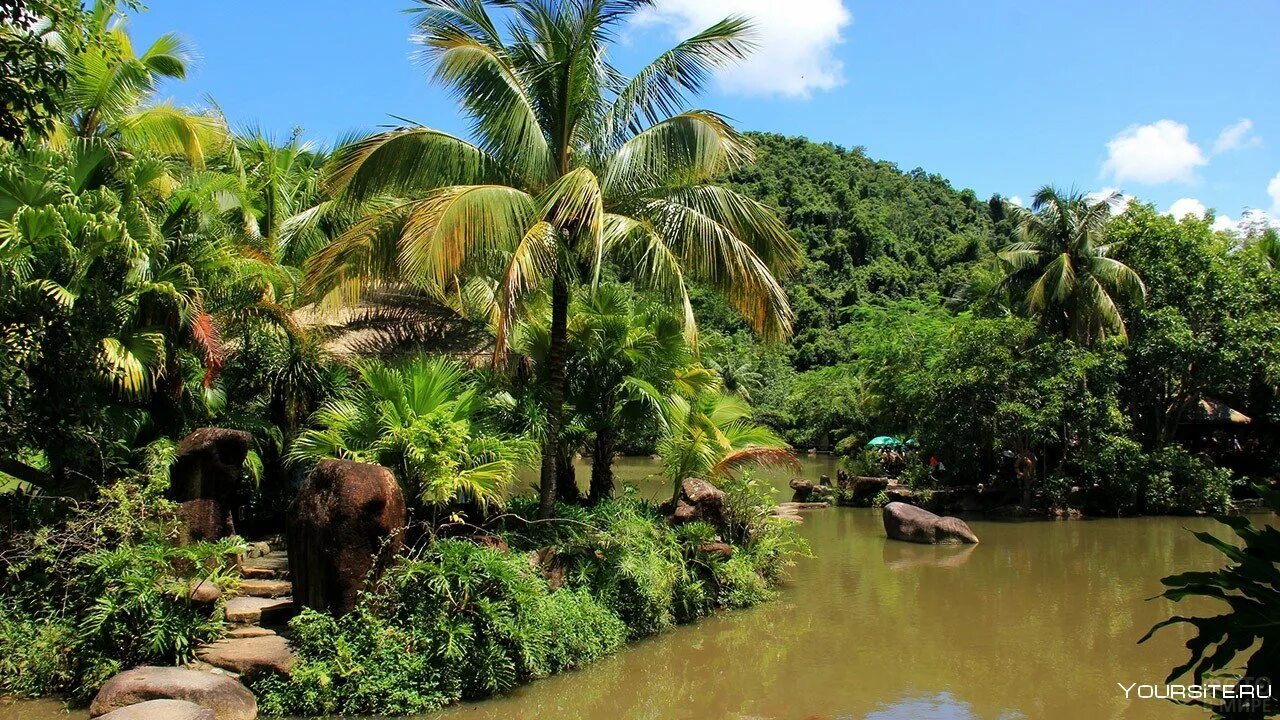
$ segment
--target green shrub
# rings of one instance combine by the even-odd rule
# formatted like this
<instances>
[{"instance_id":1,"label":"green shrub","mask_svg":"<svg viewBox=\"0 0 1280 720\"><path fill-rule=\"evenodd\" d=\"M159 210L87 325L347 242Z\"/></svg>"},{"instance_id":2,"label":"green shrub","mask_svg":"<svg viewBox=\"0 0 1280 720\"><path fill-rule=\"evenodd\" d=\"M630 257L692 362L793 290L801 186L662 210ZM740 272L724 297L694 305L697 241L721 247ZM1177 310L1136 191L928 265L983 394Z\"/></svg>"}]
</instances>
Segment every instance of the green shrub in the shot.
<instances>
[{"instance_id":1,"label":"green shrub","mask_svg":"<svg viewBox=\"0 0 1280 720\"><path fill-rule=\"evenodd\" d=\"M77 505L60 521L7 539L0 567L4 581L0 597L4 618L0 633L0 655L5 658L0 678L0 693L31 695L64 694L80 700L89 696L114 672L141 664L177 664L190 660L196 647L223 634L220 608L190 602L191 588L204 581L229 590L238 580L228 561L243 545L235 537L218 543L175 544L177 525L173 504L163 498L164 483L154 480L128 480L105 487L98 500Z\"/></svg>"},{"instance_id":2,"label":"green shrub","mask_svg":"<svg viewBox=\"0 0 1280 720\"><path fill-rule=\"evenodd\" d=\"M754 558L745 553L738 552L731 557L714 565L714 572L717 585L717 601L719 605L732 608L744 608L753 606L773 597L774 593L765 578L757 571Z\"/></svg>"},{"instance_id":3,"label":"green shrub","mask_svg":"<svg viewBox=\"0 0 1280 720\"><path fill-rule=\"evenodd\" d=\"M1094 512L1167 514L1172 513L1220 513L1229 510L1234 479L1229 469L1216 467L1190 453L1181 446L1171 444L1146 454L1135 440L1121 436L1108 436L1102 439L1100 446L1081 463L1081 481L1086 485L1086 508Z\"/></svg>"},{"instance_id":4,"label":"green shrub","mask_svg":"<svg viewBox=\"0 0 1280 720\"><path fill-rule=\"evenodd\" d=\"M251 682L261 713L270 716L290 715L418 714L435 710L457 699L456 688L451 688L441 669L442 660L420 646L410 631L388 622L363 607L337 620L311 610L305 610L290 623L299 658L290 676L262 676Z\"/></svg>"},{"instance_id":5,"label":"green shrub","mask_svg":"<svg viewBox=\"0 0 1280 720\"><path fill-rule=\"evenodd\" d=\"M531 679L582 665L616 650L627 638L622 620L583 589L552 589L532 568L527 555L487 548L462 540L438 540L399 562L386 573L378 591L363 598L357 610L338 620L308 611L291 622L299 659L291 678L263 678L253 685L267 714L404 714L426 712L460 700L478 698L501 692Z\"/></svg>"},{"instance_id":6,"label":"green shrub","mask_svg":"<svg viewBox=\"0 0 1280 720\"><path fill-rule=\"evenodd\" d=\"M71 654L75 641L75 628L61 617L42 618L27 612L0 597L0 692L20 696L37 696L47 694L56 689L75 687L75 663Z\"/></svg>"},{"instance_id":7,"label":"green shrub","mask_svg":"<svg viewBox=\"0 0 1280 720\"><path fill-rule=\"evenodd\" d=\"M1145 497L1145 511L1153 513L1196 512L1219 514L1227 511L1231 505L1231 493L1233 478L1229 469L1216 467L1192 455L1184 447L1171 445L1159 449L1149 454L1147 459L1148 475Z\"/></svg>"}]
</instances>

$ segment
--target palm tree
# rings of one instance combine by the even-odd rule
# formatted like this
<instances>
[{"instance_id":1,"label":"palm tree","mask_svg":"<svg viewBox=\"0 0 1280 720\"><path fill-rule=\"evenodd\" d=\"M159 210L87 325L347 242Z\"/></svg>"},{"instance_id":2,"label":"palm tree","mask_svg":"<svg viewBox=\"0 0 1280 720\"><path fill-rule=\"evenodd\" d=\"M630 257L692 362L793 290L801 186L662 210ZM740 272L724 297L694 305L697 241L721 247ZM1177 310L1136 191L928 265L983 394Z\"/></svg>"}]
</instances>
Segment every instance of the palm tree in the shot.
<instances>
[{"instance_id":1,"label":"palm tree","mask_svg":"<svg viewBox=\"0 0 1280 720\"><path fill-rule=\"evenodd\" d=\"M1280 269L1280 233L1274 228L1268 228L1257 240L1255 246L1258 252L1266 263L1273 269Z\"/></svg>"},{"instance_id":2,"label":"palm tree","mask_svg":"<svg viewBox=\"0 0 1280 720\"><path fill-rule=\"evenodd\" d=\"M325 198L320 186L321 169L326 156L316 151L295 132L282 144L257 130L236 138L228 153L227 173L237 178L236 196L240 225L251 248L273 262L299 268L308 256L328 242L321 233L313 232L312 216L323 211Z\"/></svg>"},{"instance_id":3,"label":"palm tree","mask_svg":"<svg viewBox=\"0 0 1280 720\"><path fill-rule=\"evenodd\" d=\"M752 422L752 409L741 397L723 392L716 380L709 384L703 383L694 393L678 393L669 398L666 416L666 432L657 445L665 473L674 483L674 498L678 498L682 481L686 478L693 477L715 480L743 467L797 463L790 447L770 429Z\"/></svg>"},{"instance_id":4,"label":"palm tree","mask_svg":"<svg viewBox=\"0 0 1280 720\"><path fill-rule=\"evenodd\" d=\"M347 459L384 465L392 469L410 497L438 510L458 503L475 505L481 511L503 502L505 491L516 478L518 468L532 458L536 448L527 441L489 431L481 420L485 399L468 380L461 365L448 359L419 357L396 367L372 359L355 364L356 382L336 398L325 403L312 417L313 427L300 434L287 456L293 462L313 463L325 458Z\"/></svg>"},{"instance_id":5,"label":"palm tree","mask_svg":"<svg viewBox=\"0 0 1280 720\"><path fill-rule=\"evenodd\" d=\"M1105 239L1105 226L1120 197L1117 192L1098 202L1091 202L1079 193L1064 195L1054 188L1046 186L1036 193L1030 212L1010 205L1009 210L1019 215L1019 239L998 254L1006 269L1004 286L1016 286L1024 293L1026 310L1064 337L1083 344L1091 344L1113 334L1125 340L1127 335L1118 300L1134 301L1145 297L1145 285L1136 272L1112 257L1117 247Z\"/></svg>"},{"instance_id":6,"label":"palm tree","mask_svg":"<svg viewBox=\"0 0 1280 720\"><path fill-rule=\"evenodd\" d=\"M150 152L185 157L193 166L200 167L208 156L225 144L228 134L223 120L214 114L193 112L167 103L154 103L153 98L161 79L185 79L190 54L181 38L172 34L162 35L140 55L136 53L116 0L96 0L88 18L87 41L67 50L70 56L68 86L66 90L63 109L66 115L54 123L50 139L55 146L64 144L72 138L98 138L108 140L122 150Z\"/></svg>"},{"instance_id":7,"label":"palm tree","mask_svg":"<svg viewBox=\"0 0 1280 720\"><path fill-rule=\"evenodd\" d=\"M688 285L703 282L722 292L762 336L779 339L790 332L791 311L777 277L799 267L800 249L770 209L711 181L752 159L750 144L714 111L689 109L685 98L701 89L715 68L742 58L749 51L747 20L729 17L672 48L629 80L607 62L607 49L621 22L651 0L418 0L417 29L438 80L453 91L471 122L474 143L425 127L403 127L353 143L337 152L328 183L352 203L392 194L398 201L371 213L311 259L309 281L314 292L340 291L349 299L370 283L405 280L444 293L457 290L467 278L485 277L492 283L496 362L504 356L511 326L529 298L550 288L551 308L545 448L557 448L563 418L568 309L573 284L597 281L606 257L619 259L629 278L680 303L687 335L695 335ZM539 515L550 516L555 498L555 452L543 455ZM500 7L510 21L500 32L486 6Z\"/></svg>"}]
</instances>

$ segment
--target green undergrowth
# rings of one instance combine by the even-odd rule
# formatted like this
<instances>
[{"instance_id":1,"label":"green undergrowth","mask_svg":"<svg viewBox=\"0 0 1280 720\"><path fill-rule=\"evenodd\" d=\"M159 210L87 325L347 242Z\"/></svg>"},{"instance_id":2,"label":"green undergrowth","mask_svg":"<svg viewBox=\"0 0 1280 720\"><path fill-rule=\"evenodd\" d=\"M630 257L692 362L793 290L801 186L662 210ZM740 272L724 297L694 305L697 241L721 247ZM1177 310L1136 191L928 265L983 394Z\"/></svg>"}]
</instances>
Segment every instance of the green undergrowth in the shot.
<instances>
[{"instance_id":1,"label":"green undergrowth","mask_svg":"<svg viewBox=\"0 0 1280 720\"><path fill-rule=\"evenodd\" d=\"M188 661L197 646L220 636L224 630L218 604L200 604L190 601L190 588L203 581L228 589L238 582L228 560L243 547L238 539L177 546L174 505L163 498L163 484L142 479L119 482L104 489L97 499L70 507L57 522L35 524L33 530L8 533L0 544L0 695L34 696L62 695L76 702L87 700L107 678L123 669L144 664L170 665Z\"/></svg>"},{"instance_id":2,"label":"green undergrowth","mask_svg":"<svg viewBox=\"0 0 1280 720\"><path fill-rule=\"evenodd\" d=\"M706 615L718 609L748 607L770 598L792 556L808 550L789 525L768 517L769 494L764 485L750 479L727 481L729 524L719 529L701 521L673 528L652 504L627 496L591 507L559 506L555 520L534 522L535 501L518 499L493 528L493 543L480 544L469 539L438 539L408 552L386 572L377 590L364 596L355 611L338 619L307 611L290 623L300 657L291 677L270 676L257 679L252 686L265 715L392 715L418 713L502 692L525 682L583 665L613 652L627 642ZM732 542L731 556L708 544Z\"/></svg>"}]
</instances>

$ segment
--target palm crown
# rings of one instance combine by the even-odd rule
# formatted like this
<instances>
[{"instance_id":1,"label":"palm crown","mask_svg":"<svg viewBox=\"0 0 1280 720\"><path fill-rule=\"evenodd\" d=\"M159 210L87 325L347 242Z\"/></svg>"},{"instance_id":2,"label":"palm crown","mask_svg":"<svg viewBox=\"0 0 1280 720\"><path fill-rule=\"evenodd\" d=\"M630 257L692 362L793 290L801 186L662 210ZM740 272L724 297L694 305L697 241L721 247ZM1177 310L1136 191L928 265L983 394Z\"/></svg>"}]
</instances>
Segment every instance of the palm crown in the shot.
<instances>
[{"instance_id":1,"label":"palm crown","mask_svg":"<svg viewBox=\"0 0 1280 720\"><path fill-rule=\"evenodd\" d=\"M1083 343L1090 343L1113 334L1122 338L1128 337L1118 300L1139 298L1145 295L1145 287L1140 277L1128 266L1112 257L1117 245L1106 241L1104 231L1112 209L1120 199L1114 194L1096 203L1078 194L1064 195L1049 186L1036 193L1031 211L1020 210L1019 240L1005 248L999 255L1007 270L1004 286L1015 284L1024 290L1027 309L1067 337Z\"/></svg>"},{"instance_id":2,"label":"palm crown","mask_svg":"<svg viewBox=\"0 0 1280 720\"><path fill-rule=\"evenodd\" d=\"M686 334L696 332L688 290L694 281L717 288L765 338L780 338L789 333L791 313L778 276L799 267L800 249L770 209L711 181L753 158L749 143L715 112L687 108L686 98L703 86L715 68L743 57L750 47L745 19L729 18L675 46L629 79L609 63L606 51L616 27L649 0L420 0L416 27L437 81L452 89L470 121L474 143L425 127L403 127L356 142L337 152L327 181L352 204L393 196L396 202L383 201L309 261L309 284L314 293L338 292L349 299L373 282L408 281L447 294L480 277L486 282L496 334L495 359L504 355L509 330L529 296L551 287L547 447L554 447L564 395L563 377L570 284L580 280L596 281L606 257L618 259L628 277L680 304ZM550 461L543 457L543 511L549 513ZM499 10L506 27L501 33L489 9Z\"/></svg>"}]
</instances>

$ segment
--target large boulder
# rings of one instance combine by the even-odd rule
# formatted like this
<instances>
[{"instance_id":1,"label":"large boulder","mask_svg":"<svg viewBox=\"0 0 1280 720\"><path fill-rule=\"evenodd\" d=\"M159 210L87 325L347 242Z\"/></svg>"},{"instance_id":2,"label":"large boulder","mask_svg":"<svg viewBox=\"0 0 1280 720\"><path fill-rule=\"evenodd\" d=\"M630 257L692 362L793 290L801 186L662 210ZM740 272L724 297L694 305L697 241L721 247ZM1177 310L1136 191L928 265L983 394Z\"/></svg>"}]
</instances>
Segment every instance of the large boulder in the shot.
<instances>
[{"instance_id":1,"label":"large boulder","mask_svg":"<svg viewBox=\"0 0 1280 720\"><path fill-rule=\"evenodd\" d=\"M98 717L126 707L153 700L183 700L212 710L215 720L255 720L257 713L256 699L248 689L231 677L186 668L143 666L117 674L105 683L94 698L89 708L91 717Z\"/></svg>"},{"instance_id":2,"label":"large boulder","mask_svg":"<svg viewBox=\"0 0 1280 720\"><path fill-rule=\"evenodd\" d=\"M727 518L725 514L725 493L707 481L695 478L687 478L682 481L680 494L671 513L673 523L680 524L696 521L704 521L723 529L727 524Z\"/></svg>"},{"instance_id":3,"label":"large boulder","mask_svg":"<svg viewBox=\"0 0 1280 720\"><path fill-rule=\"evenodd\" d=\"M100 716L100 720L218 720L213 710L197 704L182 700L163 699L147 701L122 708Z\"/></svg>"},{"instance_id":4,"label":"large boulder","mask_svg":"<svg viewBox=\"0 0 1280 720\"><path fill-rule=\"evenodd\" d=\"M901 502L892 502L884 506L882 513L883 524L887 535L892 539L925 544L977 544L979 540L966 523L955 517L942 517L921 508Z\"/></svg>"},{"instance_id":5,"label":"large boulder","mask_svg":"<svg viewBox=\"0 0 1280 720\"><path fill-rule=\"evenodd\" d=\"M375 581L390 560L402 550L406 516L406 505L401 489L391 472L382 466L338 460L325 460L319 464L304 483L289 509L287 524L287 545L294 600L302 605L336 615L347 613L355 607L358 594L370 581Z\"/></svg>"},{"instance_id":6,"label":"large boulder","mask_svg":"<svg viewBox=\"0 0 1280 720\"><path fill-rule=\"evenodd\" d=\"M179 514L183 522L182 542L215 540L235 534L233 514L242 493L243 464L254 439L247 432L218 428L201 428L184 437L177 445L177 457L170 471L170 492L172 499L180 504Z\"/></svg>"}]
</instances>

